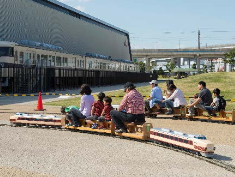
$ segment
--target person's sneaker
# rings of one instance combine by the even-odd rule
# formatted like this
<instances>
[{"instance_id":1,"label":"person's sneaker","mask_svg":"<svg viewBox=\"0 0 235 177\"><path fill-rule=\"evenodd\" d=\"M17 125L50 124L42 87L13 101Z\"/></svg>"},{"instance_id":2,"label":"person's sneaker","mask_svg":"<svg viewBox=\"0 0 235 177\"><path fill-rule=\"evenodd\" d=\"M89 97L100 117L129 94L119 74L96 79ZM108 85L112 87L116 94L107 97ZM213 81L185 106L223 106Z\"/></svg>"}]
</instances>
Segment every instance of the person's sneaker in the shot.
<instances>
[{"instance_id":1,"label":"person's sneaker","mask_svg":"<svg viewBox=\"0 0 235 177\"><path fill-rule=\"evenodd\" d=\"M78 124L74 124L71 126L76 127L80 127L82 125Z\"/></svg>"},{"instance_id":2,"label":"person's sneaker","mask_svg":"<svg viewBox=\"0 0 235 177\"><path fill-rule=\"evenodd\" d=\"M174 113L172 111L168 111L164 114L169 115Z\"/></svg>"},{"instance_id":3,"label":"person's sneaker","mask_svg":"<svg viewBox=\"0 0 235 177\"><path fill-rule=\"evenodd\" d=\"M161 110L159 110L155 113L157 114L161 114L162 113Z\"/></svg>"},{"instance_id":4,"label":"person's sneaker","mask_svg":"<svg viewBox=\"0 0 235 177\"><path fill-rule=\"evenodd\" d=\"M105 127L103 126L99 126L98 129L105 129Z\"/></svg>"},{"instance_id":5,"label":"person's sneaker","mask_svg":"<svg viewBox=\"0 0 235 177\"><path fill-rule=\"evenodd\" d=\"M195 116L195 114L189 113L190 114L186 114L186 116L193 117L191 116Z\"/></svg>"},{"instance_id":6,"label":"person's sneaker","mask_svg":"<svg viewBox=\"0 0 235 177\"><path fill-rule=\"evenodd\" d=\"M97 124L92 124L91 128L94 129L99 125Z\"/></svg>"},{"instance_id":7,"label":"person's sneaker","mask_svg":"<svg viewBox=\"0 0 235 177\"><path fill-rule=\"evenodd\" d=\"M68 126L73 126L73 125L69 123L65 125L67 126L70 127Z\"/></svg>"},{"instance_id":8,"label":"person's sneaker","mask_svg":"<svg viewBox=\"0 0 235 177\"><path fill-rule=\"evenodd\" d=\"M210 116L214 117L218 116L215 114L210 114Z\"/></svg>"},{"instance_id":9,"label":"person's sneaker","mask_svg":"<svg viewBox=\"0 0 235 177\"><path fill-rule=\"evenodd\" d=\"M118 129L114 131L117 133L127 133L127 131L126 130Z\"/></svg>"}]
</instances>

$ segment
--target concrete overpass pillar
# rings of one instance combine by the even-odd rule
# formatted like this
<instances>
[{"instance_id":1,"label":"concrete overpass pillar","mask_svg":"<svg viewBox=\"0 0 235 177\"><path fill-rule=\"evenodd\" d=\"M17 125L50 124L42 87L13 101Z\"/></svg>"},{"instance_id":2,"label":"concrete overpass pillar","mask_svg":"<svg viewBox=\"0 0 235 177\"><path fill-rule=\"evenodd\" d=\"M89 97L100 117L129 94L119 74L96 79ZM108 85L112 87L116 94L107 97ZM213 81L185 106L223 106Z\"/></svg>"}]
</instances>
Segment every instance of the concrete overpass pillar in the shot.
<instances>
[{"instance_id":1,"label":"concrete overpass pillar","mask_svg":"<svg viewBox=\"0 0 235 177\"><path fill-rule=\"evenodd\" d=\"M200 58L197 58L196 61L198 73L200 70Z\"/></svg>"},{"instance_id":2,"label":"concrete overpass pillar","mask_svg":"<svg viewBox=\"0 0 235 177\"><path fill-rule=\"evenodd\" d=\"M145 72L148 73L150 73L150 69L151 71L150 67L151 69L150 62L151 58L147 58L146 56L146 67L144 68L146 68Z\"/></svg>"}]
</instances>

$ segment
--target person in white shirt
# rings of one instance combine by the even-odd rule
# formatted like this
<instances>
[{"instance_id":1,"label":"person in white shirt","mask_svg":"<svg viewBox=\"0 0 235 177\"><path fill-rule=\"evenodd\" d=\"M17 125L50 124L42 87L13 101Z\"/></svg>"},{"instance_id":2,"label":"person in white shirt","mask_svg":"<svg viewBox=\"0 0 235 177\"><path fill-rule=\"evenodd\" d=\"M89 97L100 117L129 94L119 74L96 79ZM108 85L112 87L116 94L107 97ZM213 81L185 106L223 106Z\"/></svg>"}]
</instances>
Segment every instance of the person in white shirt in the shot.
<instances>
[{"instance_id":1,"label":"person in white shirt","mask_svg":"<svg viewBox=\"0 0 235 177\"><path fill-rule=\"evenodd\" d=\"M169 89L172 93L172 95L165 100L161 101L166 104L165 105L167 109L166 115L167 114L172 114L173 112L172 108L180 108L178 107L187 105L187 103L184 97L184 96L183 92L179 89L173 84L172 83L169 87Z\"/></svg>"}]
</instances>

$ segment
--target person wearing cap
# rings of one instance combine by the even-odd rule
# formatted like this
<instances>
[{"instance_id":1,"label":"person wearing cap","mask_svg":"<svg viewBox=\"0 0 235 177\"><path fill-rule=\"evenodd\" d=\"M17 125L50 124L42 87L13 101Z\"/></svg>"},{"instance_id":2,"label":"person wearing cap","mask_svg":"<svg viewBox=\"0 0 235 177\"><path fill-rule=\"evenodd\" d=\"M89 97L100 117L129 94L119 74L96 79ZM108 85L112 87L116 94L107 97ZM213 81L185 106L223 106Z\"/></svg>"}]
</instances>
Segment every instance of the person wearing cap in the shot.
<instances>
[{"instance_id":1,"label":"person wearing cap","mask_svg":"<svg viewBox=\"0 0 235 177\"><path fill-rule=\"evenodd\" d=\"M134 121L141 122L145 122L144 107L144 101L143 97L135 88L135 87L132 82L127 82L124 87L124 92L126 92L126 93L122 101L121 102L119 107L118 110L111 110L110 114L114 123L116 126L116 132L119 133L127 132L127 128L125 127L124 122L136 122Z\"/></svg>"},{"instance_id":2,"label":"person wearing cap","mask_svg":"<svg viewBox=\"0 0 235 177\"><path fill-rule=\"evenodd\" d=\"M158 87L158 83L157 80L151 80L153 81L149 82L152 88L150 95L150 97L145 100L145 107L146 111L151 112L152 112L151 110L152 106L153 108L156 104L160 107L158 108L163 107L164 107L164 104L161 102L163 99L162 91L160 87Z\"/></svg>"}]
</instances>

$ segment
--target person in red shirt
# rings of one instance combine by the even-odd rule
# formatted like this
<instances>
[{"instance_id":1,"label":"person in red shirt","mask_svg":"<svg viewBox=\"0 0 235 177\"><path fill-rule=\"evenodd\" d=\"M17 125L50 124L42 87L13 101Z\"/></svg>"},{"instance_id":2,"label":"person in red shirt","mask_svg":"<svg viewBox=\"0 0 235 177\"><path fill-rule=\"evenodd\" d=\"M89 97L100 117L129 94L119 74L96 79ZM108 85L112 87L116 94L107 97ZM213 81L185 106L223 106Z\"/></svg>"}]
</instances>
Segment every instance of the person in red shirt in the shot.
<instances>
[{"instance_id":1,"label":"person in red shirt","mask_svg":"<svg viewBox=\"0 0 235 177\"><path fill-rule=\"evenodd\" d=\"M145 122L145 114L144 116L145 106L143 96L136 90L134 85L130 82L127 82L124 87L124 92L126 92L126 94L121 102L120 106L119 106L118 110L113 110L110 112L111 116L112 119L117 128L116 132L119 133L127 132L127 128L125 126L123 122L134 122L136 121L141 122Z\"/></svg>"},{"instance_id":2,"label":"person in red shirt","mask_svg":"<svg viewBox=\"0 0 235 177\"><path fill-rule=\"evenodd\" d=\"M92 126L91 128L93 129L97 127L98 125L91 120L97 120L99 116L100 118L102 111L104 108L103 97L104 99L105 95L103 92L101 92L97 95L98 97L98 101L95 101L92 106L91 114L92 115L86 118L85 119L87 123L87 124L91 124Z\"/></svg>"},{"instance_id":3,"label":"person in red shirt","mask_svg":"<svg viewBox=\"0 0 235 177\"><path fill-rule=\"evenodd\" d=\"M100 117L98 119L100 123L100 126L97 128L102 129L106 128L104 127L104 123L102 122L107 121L111 121L111 118L110 111L113 110L112 104L111 106L112 101L111 97L106 96L106 98L105 96L103 100L104 102L104 108L102 112Z\"/></svg>"}]
</instances>

